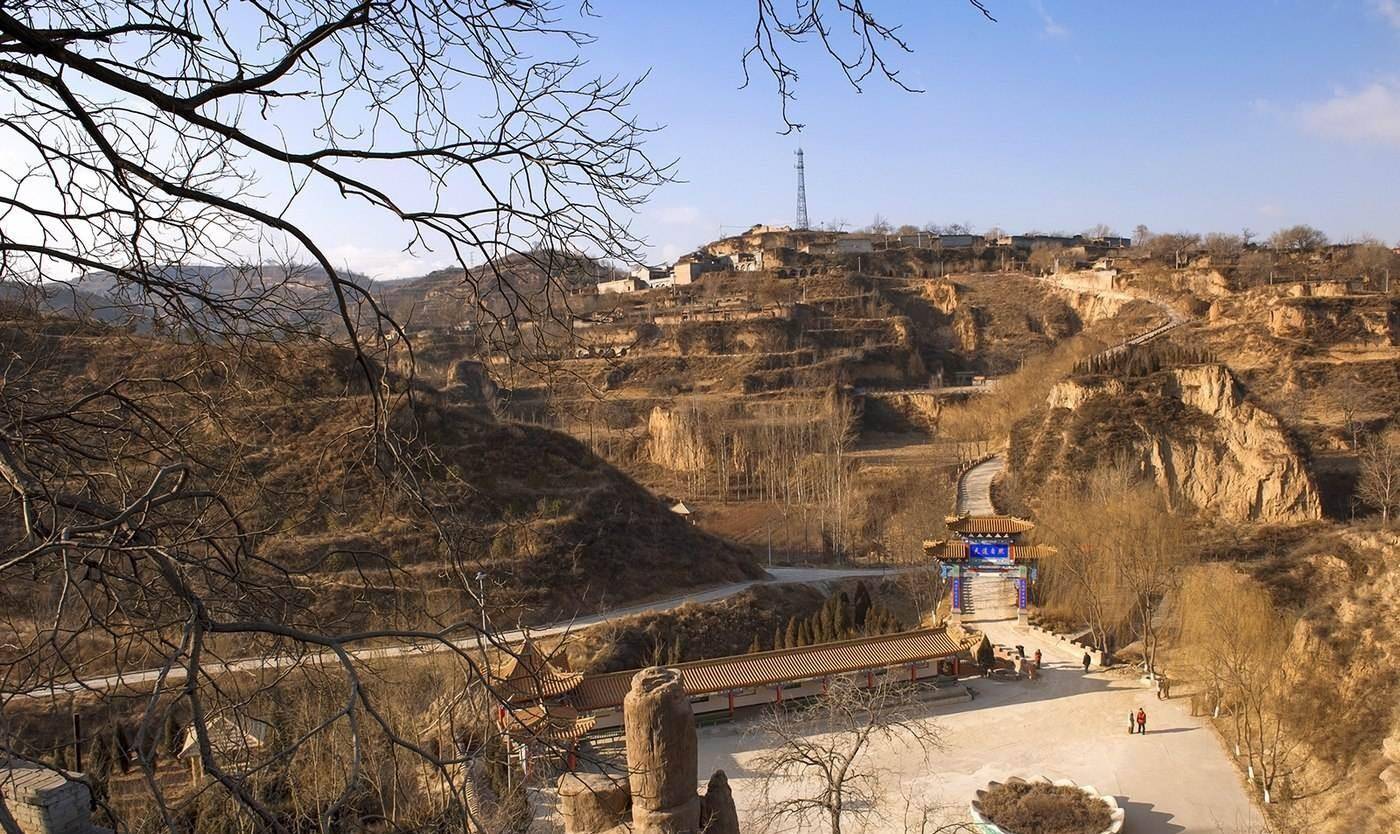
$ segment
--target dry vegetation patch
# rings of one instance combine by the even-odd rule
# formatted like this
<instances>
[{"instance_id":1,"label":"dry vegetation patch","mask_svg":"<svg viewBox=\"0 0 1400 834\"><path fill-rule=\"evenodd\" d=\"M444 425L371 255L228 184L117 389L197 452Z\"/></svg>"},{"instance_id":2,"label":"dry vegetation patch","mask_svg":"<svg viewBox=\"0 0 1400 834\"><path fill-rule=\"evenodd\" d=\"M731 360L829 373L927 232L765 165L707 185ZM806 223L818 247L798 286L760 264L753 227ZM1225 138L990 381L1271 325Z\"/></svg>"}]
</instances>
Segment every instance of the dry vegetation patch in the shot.
<instances>
[{"instance_id":1,"label":"dry vegetation patch","mask_svg":"<svg viewBox=\"0 0 1400 834\"><path fill-rule=\"evenodd\" d=\"M1009 834L1099 834L1111 825L1111 811L1105 802L1076 788L1044 783L1033 783L1016 781L995 785L980 798L979 811Z\"/></svg>"}]
</instances>

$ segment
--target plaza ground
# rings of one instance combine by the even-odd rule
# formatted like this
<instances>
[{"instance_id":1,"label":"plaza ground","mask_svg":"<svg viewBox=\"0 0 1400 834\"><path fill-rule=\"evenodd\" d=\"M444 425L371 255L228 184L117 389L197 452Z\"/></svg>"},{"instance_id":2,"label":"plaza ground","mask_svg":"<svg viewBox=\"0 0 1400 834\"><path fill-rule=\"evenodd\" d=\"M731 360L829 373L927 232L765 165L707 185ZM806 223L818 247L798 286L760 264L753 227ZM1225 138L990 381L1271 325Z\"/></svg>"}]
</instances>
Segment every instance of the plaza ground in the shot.
<instances>
[{"instance_id":1,"label":"plaza ground","mask_svg":"<svg viewBox=\"0 0 1400 834\"><path fill-rule=\"evenodd\" d=\"M1010 582L983 575L973 582L974 611L967 624L986 632L994 643L1043 650L1044 667L1040 681L969 681L977 693L972 703L924 708L923 719L934 722L942 734L943 746L924 757L901 743L877 742L866 761L882 772L883 816L863 827L854 817L845 824L845 831L902 832L919 828L906 828L906 808L938 807L935 820L967 820L966 805L973 792L991 780L1013 776L1067 778L1116 796L1127 812L1125 831L1129 834L1245 834L1264 830L1262 817L1252 804L1226 750L1203 719L1190 717L1188 698L1159 701L1151 688L1112 672L1083 673L1080 650L1016 623ZM749 767L762 748L763 738L754 735L754 721L742 721L700 730L699 772L702 782L715 768L727 771L745 831L756 830L751 821L762 786ZM1148 712L1147 735L1128 735L1128 715L1140 706Z\"/></svg>"}]
</instances>

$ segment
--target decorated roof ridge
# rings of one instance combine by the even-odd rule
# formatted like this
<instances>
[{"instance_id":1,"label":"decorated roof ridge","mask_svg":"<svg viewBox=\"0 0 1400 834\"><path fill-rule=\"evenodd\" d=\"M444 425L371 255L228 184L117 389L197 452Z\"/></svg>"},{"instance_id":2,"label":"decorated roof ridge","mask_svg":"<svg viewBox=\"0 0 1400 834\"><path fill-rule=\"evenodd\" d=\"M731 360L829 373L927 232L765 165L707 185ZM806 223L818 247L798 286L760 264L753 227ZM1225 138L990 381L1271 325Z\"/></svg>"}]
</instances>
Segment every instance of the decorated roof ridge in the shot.
<instances>
[{"instance_id":1,"label":"decorated roof ridge","mask_svg":"<svg viewBox=\"0 0 1400 834\"><path fill-rule=\"evenodd\" d=\"M491 671L493 683L505 690L502 694L514 698L537 699L553 697L567 693L574 688L583 677L582 673L572 671L568 667L567 659L561 654L547 655L527 635L518 651L511 654Z\"/></svg>"},{"instance_id":2,"label":"decorated roof ridge","mask_svg":"<svg viewBox=\"0 0 1400 834\"><path fill-rule=\"evenodd\" d=\"M1010 534L1027 532L1035 527L1034 522L1021 517L1005 515L981 515L962 514L945 516L945 524L950 531L958 533Z\"/></svg>"}]
</instances>

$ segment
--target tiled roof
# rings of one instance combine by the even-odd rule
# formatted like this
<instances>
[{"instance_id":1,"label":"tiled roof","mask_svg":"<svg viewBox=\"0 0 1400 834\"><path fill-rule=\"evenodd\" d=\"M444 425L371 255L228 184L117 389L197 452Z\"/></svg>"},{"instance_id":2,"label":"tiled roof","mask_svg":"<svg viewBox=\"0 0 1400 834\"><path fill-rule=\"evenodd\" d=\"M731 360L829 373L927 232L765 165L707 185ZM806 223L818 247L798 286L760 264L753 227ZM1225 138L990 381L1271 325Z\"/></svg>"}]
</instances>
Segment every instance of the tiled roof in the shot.
<instances>
[{"instance_id":1,"label":"tiled roof","mask_svg":"<svg viewBox=\"0 0 1400 834\"><path fill-rule=\"evenodd\" d=\"M566 663L561 655L557 658L546 656L533 641L526 639L518 651L492 670L492 682L500 696L511 700L536 701L559 696L572 690L582 678L582 674L568 670Z\"/></svg>"},{"instance_id":2,"label":"tiled roof","mask_svg":"<svg viewBox=\"0 0 1400 834\"><path fill-rule=\"evenodd\" d=\"M969 557L969 543L961 540L925 540L923 546L926 554L931 558L947 561L966 561ZM1042 559L1052 556L1058 552L1054 547L1042 544L1024 545L1008 545L1008 555L1014 561Z\"/></svg>"},{"instance_id":3,"label":"tiled roof","mask_svg":"<svg viewBox=\"0 0 1400 834\"><path fill-rule=\"evenodd\" d=\"M499 719L501 726L514 738L521 740L534 740L558 742L580 738L595 726L596 718L589 716L581 716L575 708L560 704L536 704L503 712Z\"/></svg>"},{"instance_id":4,"label":"tiled roof","mask_svg":"<svg viewBox=\"0 0 1400 834\"><path fill-rule=\"evenodd\" d=\"M682 663L672 667L680 671L686 693L696 695L810 679L951 656L967 649L953 640L942 627L860 638L811 646ZM572 701L581 711L620 706L637 670L586 676L573 693Z\"/></svg>"},{"instance_id":5,"label":"tiled roof","mask_svg":"<svg viewBox=\"0 0 1400 834\"><path fill-rule=\"evenodd\" d=\"M237 713L210 718L206 723L206 730L212 752L219 757L238 757L264 746L270 729L269 723ZM188 758L199 755L198 742L194 727L190 726L185 731L182 745L177 757Z\"/></svg>"},{"instance_id":6,"label":"tiled roof","mask_svg":"<svg viewBox=\"0 0 1400 834\"><path fill-rule=\"evenodd\" d=\"M1034 523L1028 520L1010 516L948 516L945 520L948 530L961 534L993 534L1006 535L1024 533L1034 528Z\"/></svg>"}]
</instances>

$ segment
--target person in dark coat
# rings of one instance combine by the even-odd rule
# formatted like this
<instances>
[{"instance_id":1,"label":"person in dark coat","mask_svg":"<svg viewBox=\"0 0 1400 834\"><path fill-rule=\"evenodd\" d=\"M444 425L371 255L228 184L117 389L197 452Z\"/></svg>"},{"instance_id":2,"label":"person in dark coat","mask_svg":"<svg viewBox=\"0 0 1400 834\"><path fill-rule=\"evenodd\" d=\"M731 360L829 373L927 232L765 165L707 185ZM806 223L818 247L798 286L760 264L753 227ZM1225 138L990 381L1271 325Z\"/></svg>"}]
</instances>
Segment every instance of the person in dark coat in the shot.
<instances>
[{"instance_id":1,"label":"person in dark coat","mask_svg":"<svg viewBox=\"0 0 1400 834\"><path fill-rule=\"evenodd\" d=\"M1036 649L1034 653L1034 665L1037 670L1042 668L1042 653L1040 649Z\"/></svg>"},{"instance_id":2,"label":"person in dark coat","mask_svg":"<svg viewBox=\"0 0 1400 834\"><path fill-rule=\"evenodd\" d=\"M1147 721L1147 716L1145 712L1142 708L1139 708L1136 715L1136 721L1139 734L1145 734L1145 728Z\"/></svg>"},{"instance_id":3,"label":"person in dark coat","mask_svg":"<svg viewBox=\"0 0 1400 834\"><path fill-rule=\"evenodd\" d=\"M1130 709L1129 716L1129 734L1134 734L1136 725L1135 718L1135 713Z\"/></svg>"},{"instance_id":4,"label":"person in dark coat","mask_svg":"<svg viewBox=\"0 0 1400 834\"><path fill-rule=\"evenodd\" d=\"M1082 663L1086 675L1089 672L1092 660L1090 654L1086 651L1083 656Z\"/></svg>"}]
</instances>

